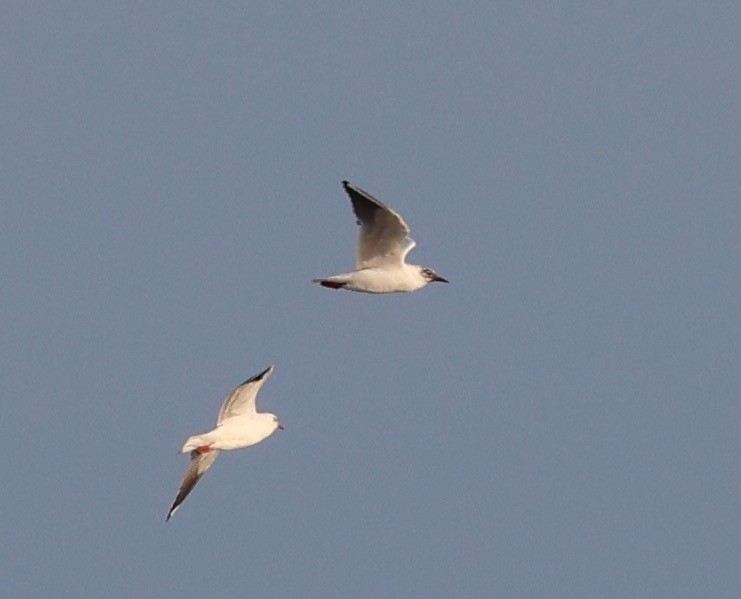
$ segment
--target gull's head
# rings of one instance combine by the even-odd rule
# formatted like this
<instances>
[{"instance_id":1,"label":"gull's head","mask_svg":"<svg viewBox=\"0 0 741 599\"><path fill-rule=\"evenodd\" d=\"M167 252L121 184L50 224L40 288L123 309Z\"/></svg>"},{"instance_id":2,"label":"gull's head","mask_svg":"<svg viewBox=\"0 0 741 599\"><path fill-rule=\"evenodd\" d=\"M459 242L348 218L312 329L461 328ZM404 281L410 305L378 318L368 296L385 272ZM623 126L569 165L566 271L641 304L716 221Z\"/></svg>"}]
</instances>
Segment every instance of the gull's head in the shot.
<instances>
[{"instance_id":1,"label":"gull's head","mask_svg":"<svg viewBox=\"0 0 741 599\"><path fill-rule=\"evenodd\" d=\"M424 278L429 282L436 282L449 283L449 281L444 278L440 276L432 270L428 268L422 268L421 272Z\"/></svg>"}]
</instances>

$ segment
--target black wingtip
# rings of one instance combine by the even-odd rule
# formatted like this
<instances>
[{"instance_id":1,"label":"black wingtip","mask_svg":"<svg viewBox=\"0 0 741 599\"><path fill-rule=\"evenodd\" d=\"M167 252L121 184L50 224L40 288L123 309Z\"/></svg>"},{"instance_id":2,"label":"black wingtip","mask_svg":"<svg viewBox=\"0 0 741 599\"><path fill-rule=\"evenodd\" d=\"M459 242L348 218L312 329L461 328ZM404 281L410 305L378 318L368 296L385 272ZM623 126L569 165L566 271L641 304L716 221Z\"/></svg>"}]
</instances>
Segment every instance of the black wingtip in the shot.
<instances>
[{"instance_id":1,"label":"black wingtip","mask_svg":"<svg viewBox=\"0 0 741 599\"><path fill-rule=\"evenodd\" d=\"M274 368L274 364L267 367L267 368L257 375L256 374L255 380L262 380L262 378Z\"/></svg>"},{"instance_id":2,"label":"black wingtip","mask_svg":"<svg viewBox=\"0 0 741 599\"><path fill-rule=\"evenodd\" d=\"M192 488L192 486L184 495L181 488L175 500L170 508L164 522L168 522L174 515L178 510L180 506L183 502L189 493Z\"/></svg>"},{"instance_id":3,"label":"black wingtip","mask_svg":"<svg viewBox=\"0 0 741 599\"><path fill-rule=\"evenodd\" d=\"M244 381L240 386L244 385L248 383L256 382L262 380L274 367L274 365L271 365L261 372Z\"/></svg>"}]
</instances>

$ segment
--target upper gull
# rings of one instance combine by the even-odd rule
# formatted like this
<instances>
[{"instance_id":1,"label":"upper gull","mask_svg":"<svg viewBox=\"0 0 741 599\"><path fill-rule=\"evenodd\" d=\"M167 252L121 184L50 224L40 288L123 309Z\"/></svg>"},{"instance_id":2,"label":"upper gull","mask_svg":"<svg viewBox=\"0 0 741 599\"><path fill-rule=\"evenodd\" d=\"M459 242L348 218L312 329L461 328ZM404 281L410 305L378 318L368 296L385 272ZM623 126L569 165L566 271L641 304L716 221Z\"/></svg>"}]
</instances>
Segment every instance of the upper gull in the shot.
<instances>
[{"instance_id":1,"label":"upper gull","mask_svg":"<svg viewBox=\"0 0 741 599\"><path fill-rule=\"evenodd\" d=\"M357 247L356 268L353 272L312 280L324 287L370 293L410 292L421 288L434 281L448 283L448 281L437 274L431 269L405 262L406 255L417 244L409 237L410 229L401 216L393 210L364 190L348 181L343 181L342 185L349 197L360 228Z\"/></svg>"}]
</instances>

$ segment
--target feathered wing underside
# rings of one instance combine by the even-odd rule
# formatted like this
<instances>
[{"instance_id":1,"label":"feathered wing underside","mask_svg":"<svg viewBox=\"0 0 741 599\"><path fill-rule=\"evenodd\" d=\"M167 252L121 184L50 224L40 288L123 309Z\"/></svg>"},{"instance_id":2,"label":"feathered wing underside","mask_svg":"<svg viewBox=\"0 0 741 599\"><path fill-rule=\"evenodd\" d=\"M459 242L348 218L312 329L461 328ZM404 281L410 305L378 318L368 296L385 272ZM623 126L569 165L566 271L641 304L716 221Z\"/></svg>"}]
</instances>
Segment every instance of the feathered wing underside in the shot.
<instances>
[{"instance_id":1,"label":"feathered wing underside","mask_svg":"<svg viewBox=\"0 0 741 599\"><path fill-rule=\"evenodd\" d=\"M399 263L403 261L405 256L414 245L413 241L407 238L411 230L401 216L380 201L364 190L347 181L343 181L343 188L349 196L360 228L357 247L356 268L361 269L390 263Z\"/></svg>"},{"instance_id":2,"label":"feathered wing underside","mask_svg":"<svg viewBox=\"0 0 741 599\"><path fill-rule=\"evenodd\" d=\"M217 420L217 425L230 418L243 415L256 413L256 399L260 389L272 372L275 367L271 366L249 379L234 389L227 397L224 401L220 410Z\"/></svg>"},{"instance_id":3,"label":"feathered wing underside","mask_svg":"<svg viewBox=\"0 0 741 599\"><path fill-rule=\"evenodd\" d=\"M177 495L167 515L166 522L172 517L179 507L195 486L203 475L211 466L220 452L217 450L211 450L206 453L201 453L195 450L190 453L190 463L180 487Z\"/></svg>"}]
</instances>

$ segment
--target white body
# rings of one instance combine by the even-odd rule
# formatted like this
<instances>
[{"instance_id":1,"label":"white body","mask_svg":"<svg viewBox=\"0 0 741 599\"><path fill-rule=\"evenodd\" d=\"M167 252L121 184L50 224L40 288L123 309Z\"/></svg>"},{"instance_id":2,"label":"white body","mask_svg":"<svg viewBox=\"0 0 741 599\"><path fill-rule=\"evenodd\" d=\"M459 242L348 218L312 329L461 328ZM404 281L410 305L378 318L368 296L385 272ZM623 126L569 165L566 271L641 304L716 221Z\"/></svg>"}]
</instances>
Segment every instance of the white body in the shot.
<instances>
[{"instance_id":1,"label":"white body","mask_svg":"<svg viewBox=\"0 0 741 599\"><path fill-rule=\"evenodd\" d=\"M424 275L421 266L407 264L403 262L393 267L381 268L365 268L348 273L329 277L322 280L341 284L342 288L354 291L370 293L382 293L409 292L418 290L432 281Z\"/></svg>"},{"instance_id":2,"label":"white body","mask_svg":"<svg viewBox=\"0 0 741 599\"><path fill-rule=\"evenodd\" d=\"M258 443L268 437L278 428L278 424L273 414L265 413L255 413L255 414L231 418L225 421L214 429L206 433L189 437L181 449L181 453L193 451L201 447L208 446L212 450L232 450L244 448Z\"/></svg>"}]
</instances>

